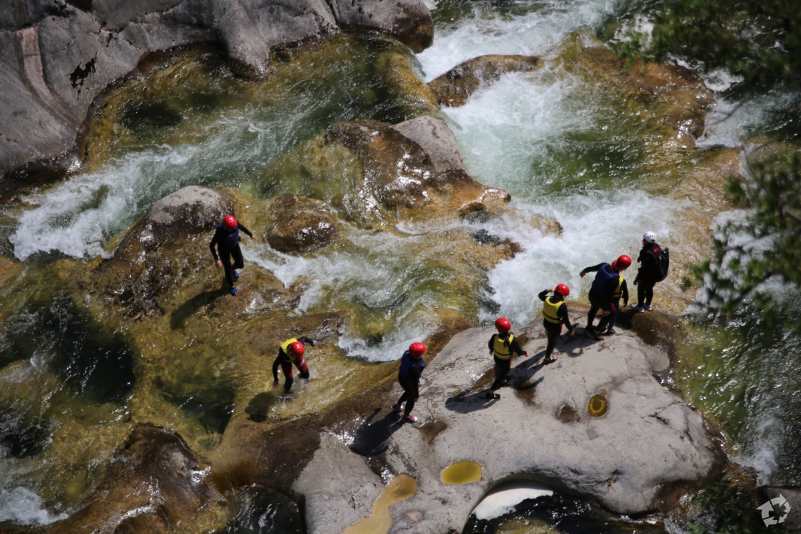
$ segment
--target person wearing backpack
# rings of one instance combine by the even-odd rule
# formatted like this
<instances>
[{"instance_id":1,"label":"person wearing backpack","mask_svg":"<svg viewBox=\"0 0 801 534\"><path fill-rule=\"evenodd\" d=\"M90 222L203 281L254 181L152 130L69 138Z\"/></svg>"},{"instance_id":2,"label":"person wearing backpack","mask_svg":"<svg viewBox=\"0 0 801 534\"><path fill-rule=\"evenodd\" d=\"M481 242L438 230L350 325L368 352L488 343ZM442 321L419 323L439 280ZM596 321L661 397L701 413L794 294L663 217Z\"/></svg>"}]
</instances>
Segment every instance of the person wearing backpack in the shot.
<instances>
[{"instance_id":1,"label":"person wearing backpack","mask_svg":"<svg viewBox=\"0 0 801 534\"><path fill-rule=\"evenodd\" d=\"M660 247L656 240L655 232L648 231L642 237L642 247L637 260L640 265L634 283L638 288L637 292L638 302L635 311L650 311L653 297L653 290L655 285L666 277L669 263L669 251Z\"/></svg>"},{"instance_id":2,"label":"person wearing backpack","mask_svg":"<svg viewBox=\"0 0 801 534\"><path fill-rule=\"evenodd\" d=\"M503 386L511 369L511 361L515 354L523 356L527 356L527 352L523 350L518 341L511 332L512 323L507 317L500 317L494 322L498 333L492 335L488 343L488 348L494 359L495 365L495 379L486 395L488 399L500 399L500 395L496 393L496 390Z\"/></svg>"},{"instance_id":3,"label":"person wearing backpack","mask_svg":"<svg viewBox=\"0 0 801 534\"><path fill-rule=\"evenodd\" d=\"M593 326L593 322L599 310L603 309L609 314L599 323L599 327L605 327L604 335L613 335L618 309L615 295L621 295L625 281L622 274L631 264L633 260L627 255L622 255L610 263L603 263L585 268L579 273L582 278L589 272L596 272L589 296L591 306L588 314L586 330L597 339L598 333Z\"/></svg>"}]
</instances>

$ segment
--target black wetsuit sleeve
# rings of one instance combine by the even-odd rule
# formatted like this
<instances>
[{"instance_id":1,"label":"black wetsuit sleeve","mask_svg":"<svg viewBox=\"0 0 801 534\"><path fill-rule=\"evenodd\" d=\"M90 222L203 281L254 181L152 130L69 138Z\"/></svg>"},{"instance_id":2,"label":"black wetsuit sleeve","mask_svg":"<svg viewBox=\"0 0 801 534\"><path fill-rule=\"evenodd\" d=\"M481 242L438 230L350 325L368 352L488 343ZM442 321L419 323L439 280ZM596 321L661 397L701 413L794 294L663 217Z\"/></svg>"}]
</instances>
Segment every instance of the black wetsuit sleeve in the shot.
<instances>
[{"instance_id":1,"label":"black wetsuit sleeve","mask_svg":"<svg viewBox=\"0 0 801 534\"><path fill-rule=\"evenodd\" d=\"M510 346L511 351L516 354L519 355L525 355L527 354L525 350L523 350L523 349L519 343L517 338L515 338L512 342Z\"/></svg>"},{"instance_id":2,"label":"black wetsuit sleeve","mask_svg":"<svg viewBox=\"0 0 801 534\"><path fill-rule=\"evenodd\" d=\"M493 334L489 340L488 343L488 348L491 353L494 352L494 342L496 335L497 334Z\"/></svg>"},{"instance_id":3,"label":"black wetsuit sleeve","mask_svg":"<svg viewBox=\"0 0 801 534\"><path fill-rule=\"evenodd\" d=\"M279 353L274 360L272 367L272 372L274 380L274 381L278 381L278 369L280 365L281 356L279 351Z\"/></svg>"},{"instance_id":4,"label":"black wetsuit sleeve","mask_svg":"<svg viewBox=\"0 0 801 534\"><path fill-rule=\"evenodd\" d=\"M545 289L538 294L538 298L542 301L544 302L551 290L549 289Z\"/></svg>"},{"instance_id":5,"label":"black wetsuit sleeve","mask_svg":"<svg viewBox=\"0 0 801 534\"><path fill-rule=\"evenodd\" d=\"M600 263L596 265L588 267L582 270L580 274L583 275L589 272L595 272L599 271L604 264L605 263Z\"/></svg>"},{"instance_id":6,"label":"black wetsuit sleeve","mask_svg":"<svg viewBox=\"0 0 801 534\"><path fill-rule=\"evenodd\" d=\"M251 231L243 225L241 223L239 224L238 225L238 229L243 232L251 238L253 238L253 235Z\"/></svg>"},{"instance_id":7,"label":"black wetsuit sleeve","mask_svg":"<svg viewBox=\"0 0 801 534\"><path fill-rule=\"evenodd\" d=\"M220 261L217 253L217 245L220 240L220 231L215 229L215 233L209 244L210 251L215 261Z\"/></svg>"},{"instance_id":8,"label":"black wetsuit sleeve","mask_svg":"<svg viewBox=\"0 0 801 534\"><path fill-rule=\"evenodd\" d=\"M622 283L621 287L622 297L625 306L626 304L627 306L629 299L629 293L626 280L625 279Z\"/></svg>"},{"instance_id":9,"label":"black wetsuit sleeve","mask_svg":"<svg viewBox=\"0 0 801 534\"><path fill-rule=\"evenodd\" d=\"M563 304L565 305L560 306L557 313L559 318L560 318L567 329L572 329L572 326L569 317L568 311L567 304Z\"/></svg>"},{"instance_id":10,"label":"black wetsuit sleeve","mask_svg":"<svg viewBox=\"0 0 801 534\"><path fill-rule=\"evenodd\" d=\"M297 338L297 339L303 343L312 346L316 345L315 344L315 340L311 338L303 336L302 336Z\"/></svg>"}]
</instances>

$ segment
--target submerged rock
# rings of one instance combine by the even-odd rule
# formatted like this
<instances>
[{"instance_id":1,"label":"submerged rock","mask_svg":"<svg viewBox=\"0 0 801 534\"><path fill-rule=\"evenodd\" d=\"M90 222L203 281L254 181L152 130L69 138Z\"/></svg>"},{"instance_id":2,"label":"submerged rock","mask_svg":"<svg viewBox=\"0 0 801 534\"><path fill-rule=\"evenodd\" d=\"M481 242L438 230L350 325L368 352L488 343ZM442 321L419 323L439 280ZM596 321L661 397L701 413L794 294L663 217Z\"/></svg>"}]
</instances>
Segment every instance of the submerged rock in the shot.
<instances>
[{"instance_id":1,"label":"submerged rock","mask_svg":"<svg viewBox=\"0 0 801 534\"><path fill-rule=\"evenodd\" d=\"M375 121L340 122L335 125L324 135L316 137L278 160L266 171L260 187L265 194L284 193L309 196L330 204L348 220L368 227L397 218L420 216L431 217L441 213L452 213L465 202L479 200L494 190L486 188L468 176L462 167L454 139L446 124L435 119L420 118L395 126Z\"/></svg>"},{"instance_id":2,"label":"submerged rock","mask_svg":"<svg viewBox=\"0 0 801 534\"><path fill-rule=\"evenodd\" d=\"M180 436L164 429L146 424L138 424L133 430L126 441L115 454L105 478L98 489L81 510L65 520L49 526L48 532L156 532L182 530L182 525L215 525L225 514L223 497L207 480L208 468L201 464Z\"/></svg>"},{"instance_id":3,"label":"submerged rock","mask_svg":"<svg viewBox=\"0 0 801 534\"><path fill-rule=\"evenodd\" d=\"M207 247L194 242L193 238L202 233L209 235L225 214L233 212L232 201L226 196L211 189L195 186L190 186L181 189L154 203L147 215L131 228L115 251L114 256L100 265L97 270L100 280L99 286L108 288L117 301L127 307L129 314L151 313L161 308L157 299L179 279L211 262Z\"/></svg>"},{"instance_id":4,"label":"submerged rock","mask_svg":"<svg viewBox=\"0 0 801 534\"><path fill-rule=\"evenodd\" d=\"M270 210L273 222L266 232L266 240L274 249L288 253L306 253L323 247L330 243L335 237L337 232L335 216L329 212L329 208L321 202L308 198L293 196L280 196L272 201Z\"/></svg>"},{"instance_id":5,"label":"submerged rock","mask_svg":"<svg viewBox=\"0 0 801 534\"><path fill-rule=\"evenodd\" d=\"M518 394L502 388L500 401L487 401L484 396L487 381L480 379L490 368L491 360L486 353L486 342L493 330L479 327L457 334L427 367L421 387L422 400L414 411L423 422L438 421L442 429L433 438L409 425L393 427L384 459L393 472L406 473L418 480L418 495L392 508L394 531L424 533L460 529L477 501L494 484L510 477L532 479L596 499L608 509L620 513L640 513L655 509L663 490L671 485L698 482L707 476L718 458L701 416L653 378L652 373L668 368L668 355L626 333L596 343L588 337L573 337L562 347L559 362L542 368L534 357L519 362L510 379ZM441 470L456 461L473 460L482 464L482 480L471 484L443 486L440 481ZM312 504L306 507L310 523L326 525L311 532L333 532L348 525L335 523L338 513ZM599 392L609 401L606 413L595 418L588 414L588 401ZM537 328L525 347L531 355L539 355L546 342ZM365 487L365 479L344 477L338 482L339 492ZM565 406L569 406L576 415L564 418Z\"/></svg>"},{"instance_id":6,"label":"submerged rock","mask_svg":"<svg viewBox=\"0 0 801 534\"><path fill-rule=\"evenodd\" d=\"M456 107L464 105L471 95L484 83L496 81L504 74L512 72L528 72L538 69L541 64L541 60L535 56L512 55L484 55L469 60L457 66L430 82L429 86L437 95L440 104L452 107Z\"/></svg>"}]
</instances>

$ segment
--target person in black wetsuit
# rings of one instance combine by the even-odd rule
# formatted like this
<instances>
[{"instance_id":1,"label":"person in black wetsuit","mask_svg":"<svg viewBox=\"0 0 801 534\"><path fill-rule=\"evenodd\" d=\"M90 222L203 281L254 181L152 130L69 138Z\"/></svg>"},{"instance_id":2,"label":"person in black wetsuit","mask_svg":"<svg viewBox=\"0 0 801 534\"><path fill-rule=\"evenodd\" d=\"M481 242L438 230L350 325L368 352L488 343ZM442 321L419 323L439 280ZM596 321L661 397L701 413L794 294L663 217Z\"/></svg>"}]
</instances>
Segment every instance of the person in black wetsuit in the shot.
<instances>
[{"instance_id":1,"label":"person in black wetsuit","mask_svg":"<svg viewBox=\"0 0 801 534\"><path fill-rule=\"evenodd\" d=\"M279 366L285 375L284 393L288 394L291 390L294 381L293 374L293 365L298 369L301 378L308 380L310 377L310 371L304 356L305 352L305 345L314 346L315 342L313 339L306 337L300 337L296 338L290 338L282 342L279 346L278 352L272 366L272 372L274 380L273 385L279 384L278 372Z\"/></svg>"},{"instance_id":2,"label":"person in black wetsuit","mask_svg":"<svg viewBox=\"0 0 801 534\"><path fill-rule=\"evenodd\" d=\"M235 283L239 277L237 270L244 268L244 261L239 243L241 231L253 239L253 234L243 225L239 223L233 215L226 215L222 223L216 227L214 235L209 245L213 257L218 267L223 267L225 272L225 280L228 285L230 294L234 296L238 293Z\"/></svg>"},{"instance_id":3,"label":"person in black wetsuit","mask_svg":"<svg viewBox=\"0 0 801 534\"><path fill-rule=\"evenodd\" d=\"M597 330L607 335L614 334L614 319L616 319L616 313L628 306L629 298L629 292L627 283L621 271L619 275L619 282L612 294L612 306L607 314L603 316L599 322ZM613 309L616 311L614 317L611 311ZM621 298L623 302L623 306L621 308Z\"/></svg>"},{"instance_id":4,"label":"person in black wetsuit","mask_svg":"<svg viewBox=\"0 0 801 534\"><path fill-rule=\"evenodd\" d=\"M426 365L426 363L423 357L427 350L427 346L424 343L416 342L410 345L407 351L405 351L402 357L398 376L398 380L404 392L393 408L393 412L400 413L402 405L405 403L403 421L411 423L417 422L417 418L410 414L419 396L419 383L422 372Z\"/></svg>"},{"instance_id":5,"label":"person in black wetsuit","mask_svg":"<svg viewBox=\"0 0 801 534\"><path fill-rule=\"evenodd\" d=\"M637 285L637 294L638 300L636 311L650 311L653 297L653 291L654 287L661 276L661 268L659 258L662 251L661 247L657 243L655 233L650 231L643 234L642 247L637 260L640 265L634 284Z\"/></svg>"},{"instance_id":6,"label":"person in black wetsuit","mask_svg":"<svg viewBox=\"0 0 801 534\"><path fill-rule=\"evenodd\" d=\"M574 328L571 323L569 317L566 303L564 299L569 295L569 289L567 285L559 283L552 291L548 289L544 290L538 294L539 299L543 302L543 323L547 337L547 346L545 356L543 363L548 364L555 361L552 355L555 347L555 344L561 333L563 323L571 334Z\"/></svg>"},{"instance_id":7,"label":"person in black wetsuit","mask_svg":"<svg viewBox=\"0 0 801 534\"><path fill-rule=\"evenodd\" d=\"M589 296L591 306L588 314L586 330L597 338L598 333L593 326L594 319L600 309L606 310L608 314L599 324L599 332L601 327L606 327L604 334L609 335L614 334L614 328L618 310L615 294L622 291L625 280L621 272L630 267L632 260L628 255L621 255L611 263L601 263L597 265L588 267L580 272L580 276L584 277L588 272L597 272L590 291Z\"/></svg>"},{"instance_id":8,"label":"person in black wetsuit","mask_svg":"<svg viewBox=\"0 0 801 534\"><path fill-rule=\"evenodd\" d=\"M527 352L523 350L516 338L511 332L511 321L506 317L499 317L495 322L498 333L492 335L488 343L488 348L494 359L495 365L495 379L490 389L486 395L488 399L499 399L500 395L495 392L504 385L511 368L511 360L516 355L527 356Z\"/></svg>"}]
</instances>

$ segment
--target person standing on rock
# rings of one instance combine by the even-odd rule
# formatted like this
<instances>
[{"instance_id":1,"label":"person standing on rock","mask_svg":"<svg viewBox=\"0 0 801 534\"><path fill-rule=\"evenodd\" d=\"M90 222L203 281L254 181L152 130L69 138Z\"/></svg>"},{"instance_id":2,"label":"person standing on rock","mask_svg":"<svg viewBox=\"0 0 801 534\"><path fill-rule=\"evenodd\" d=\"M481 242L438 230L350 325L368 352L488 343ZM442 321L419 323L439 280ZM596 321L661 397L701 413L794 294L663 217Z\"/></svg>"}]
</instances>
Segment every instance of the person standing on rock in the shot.
<instances>
[{"instance_id":1,"label":"person standing on rock","mask_svg":"<svg viewBox=\"0 0 801 534\"><path fill-rule=\"evenodd\" d=\"M392 409L394 413L400 413L402 405L404 411L403 422L416 423L418 418L410 414L419 396L419 382L426 363L423 357L427 351L427 347L424 343L416 342L410 345L407 351L405 351L402 357L398 376L398 380L404 392Z\"/></svg>"},{"instance_id":2,"label":"person standing on rock","mask_svg":"<svg viewBox=\"0 0 801 534\"><path fill-rule=\"evenodd\" d=\"M656 283L664 279L667 274L667 249L663 250L656 241L656 236L654 232L648 231L643 235L642 242L642 247L637 260L640 265L634 283L637 287L637 293L638 301L635 311L650 311L653 297L653 290Z\"/></svg>"},{"instance_id":3,"label":"person standing on rock","mask_svg":"<svg viewBox=\"0 0 801 534\"><path fill-rule=\"evenodd\" d=\"M564 324L570 334L573 332L574 328L570 321L567 306L565 299L569 294L569 289L566 284L560 283L552 290L546 289L538 294L539 299L543 302L543 323L547 337L547 344L545 356L543 363L548 364L552 363L557 360L552 356L556 342L561 334L562 325Z\"/></svg>"},{"instance_id":4,"label":"person standing on rock","mask_svg":"<svg viewBox=\"0 0 801 534\"><path fill-rule=\"evenodd\" d=\"M591 306L588 314L586 330L596 338L602 327L606 329L602 332L605 336L613 334L618 310L618 306L614 295L622 294L625 282L622 272L626 270L632 263L631 257L627 255L621 255L611 263L602 263L585 268L579 273L582 278L589 272L596 272L589 296ZM598 332L594 329L593 322L600 309L606 310L609 314L600 321Z\"/></svg>"},{"instance_id":5,"label":"person standing on rock","mask_svg":"<svg viewBox=\"0 0 801 534\"><path fill-rule=\"evenodd\" d=\"M527 356L527 352L522 349L515 337L511 332L512 324L508 318L503 316L496 319L495 324L498 333L492 335L488 343L489 350L494 359L495 365L495 379L490 389L487 393L487 398L497 400L501 396L495 392L505 384L511 368L511 360L516 355Z\"/></svg>"},{"instance_id":6,"label":"person standing on rock","mask_svg":"<svg viewBox=\"0 0 801 534\"><path fill-rule=\"evenodd\" d=\"M308 380L310 376L309 368L304 356L306 343L312 347L315 343L313 339L306 337L301 337L297 338L290 338L284 341L280 344L277 356L273 363L272 370L274 380L273 385L276 386L279 382L278 371L279 365L285 376L284 393L288 394L291 390L294 381L293 376L293 365L298 369L301 378Z\"/></svg>"},{"instance_id":7,"label":"person standing on rock","mask_svg":"<svg viewBox=\"0 0 801 534\"><path fill-rule=\"evenodd\" d=\"M216 227L214 235L209 245L213 257L218 267L224 268L225 274L225 280L228 285L230 294L235 297L239 291L234 285L239 277L238 269L244 268L244 262L240 245L240 231L253 238L253 234L244 225L240 224L232 214L224 216L222 223Z\"/></svg>"}]
</instances>

